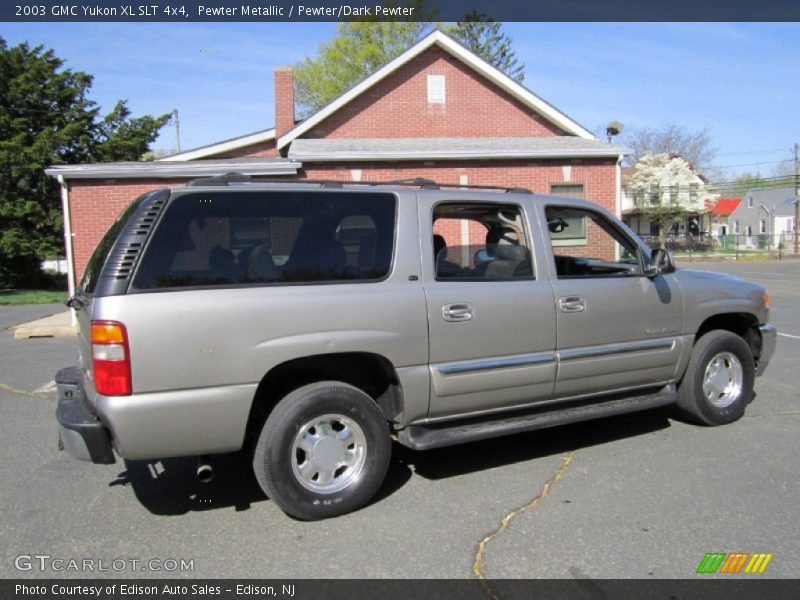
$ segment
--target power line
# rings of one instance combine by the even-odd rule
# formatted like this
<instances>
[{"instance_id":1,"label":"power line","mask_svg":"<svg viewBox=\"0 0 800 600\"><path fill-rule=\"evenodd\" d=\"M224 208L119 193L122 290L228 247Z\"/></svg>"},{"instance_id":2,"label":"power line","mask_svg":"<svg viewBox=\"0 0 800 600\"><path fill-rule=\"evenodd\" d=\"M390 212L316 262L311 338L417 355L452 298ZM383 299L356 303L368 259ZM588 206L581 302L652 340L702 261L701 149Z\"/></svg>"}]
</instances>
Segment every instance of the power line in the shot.
<instances>
[{"instance_id":1,"label":"power line","mask_svg":"<svg viewBox=\"0 0 800 600\"><path fill-rule=\"evenodd\" d=\"M739 156L744 155L767 154L772 154L782 152L791 153L791 148L779 148L777 149L757 150L741 151L718 153L717 156Z\"/></svg>"},{"instance_id":2,"label":"power line","mask_svg":"<svg viewBox=\"0 0 800 600\"><path fill-rule=\"evenodd\" d=\"M728 165L710 165L710 168L723 169L739 167L748 166L756 166L782 163L786 162L790 162L790 157L785 159L768 161L760 161L752 163L744 163Z\"/></svg>"}]
</instances>

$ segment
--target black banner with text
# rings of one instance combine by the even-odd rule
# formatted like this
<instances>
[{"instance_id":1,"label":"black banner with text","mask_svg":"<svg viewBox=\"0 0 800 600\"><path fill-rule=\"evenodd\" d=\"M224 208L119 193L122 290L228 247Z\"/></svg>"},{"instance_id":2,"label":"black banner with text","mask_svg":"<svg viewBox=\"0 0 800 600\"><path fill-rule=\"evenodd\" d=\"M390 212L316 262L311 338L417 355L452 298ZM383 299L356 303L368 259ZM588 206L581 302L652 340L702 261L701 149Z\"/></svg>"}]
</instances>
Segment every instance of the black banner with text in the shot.
<instances>
[{"instance_id":1,"label":"black banner with text","mask_svg":"<svg viewBox=\"0 0 800 600\"><path fill-rule=\"evenodd\" d=\"M501 21L576 22L703 21L724 22L746 21L753 22L800 21L800 2L793 0L530 0L321 0L152 0L145 1L117 0L12 0L0 3L0 21L13 22L250 22L371 21L462 21L469 15Z\"/></svg>"},{"instance_id":2,"label":"black banner with text","mask_svg":"<svg viewBox=\"0 0 800 600\"><path fill-rule=\"evenodd\" d=\"M794 600L800 596L800 580L776 580L735 577L727 579L708 579L700 577L689 580L622 580L600 579L550 580L213 580L116 580L112 579L80 580L0 580L0 595L3 599L68 600L95 598L102 600L231 600L254 599L309 600L351 600L355 598L379 598L383 600L444 600L453 598L486 600L491 598L509 600L534 598L592 600L611 598L618 600L678 599L683 600L767 600Z\"/></svg>"}]
</instances>

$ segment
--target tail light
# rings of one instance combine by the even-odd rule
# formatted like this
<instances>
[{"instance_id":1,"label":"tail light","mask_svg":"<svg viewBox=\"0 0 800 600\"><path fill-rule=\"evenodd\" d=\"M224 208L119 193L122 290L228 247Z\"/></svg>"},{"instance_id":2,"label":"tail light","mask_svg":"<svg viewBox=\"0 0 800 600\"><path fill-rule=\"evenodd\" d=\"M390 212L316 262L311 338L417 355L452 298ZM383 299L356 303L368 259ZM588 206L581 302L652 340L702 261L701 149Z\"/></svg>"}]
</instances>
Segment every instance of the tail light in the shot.
<instances>
[{"instance_id":1,"label":"tail light","mask_svg":"<svg viewBox=\"0 0 800 600\"><path fill-rule=\"evenodd\" d=\"M130 357L126 328L122 323L111 321L92 321L91 326L92 361L95 387L98 393L105 396L122 396L131 395L132 391Z\"/></svg>"}]
</instances>

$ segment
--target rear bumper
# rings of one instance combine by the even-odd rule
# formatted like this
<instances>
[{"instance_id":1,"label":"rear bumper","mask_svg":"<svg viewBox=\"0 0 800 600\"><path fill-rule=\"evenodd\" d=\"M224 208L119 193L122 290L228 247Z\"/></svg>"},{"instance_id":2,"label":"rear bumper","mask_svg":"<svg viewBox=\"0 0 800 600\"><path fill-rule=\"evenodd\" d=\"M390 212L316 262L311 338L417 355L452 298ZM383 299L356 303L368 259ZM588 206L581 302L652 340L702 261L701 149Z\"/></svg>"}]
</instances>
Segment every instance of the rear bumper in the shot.
<instances>
[{"instance_id":1,"label":"rear bumper","mask_svg":"<svg viewBox=\"0 0 800 600\"><path fill-rule=\"evenodd\" d=\"M60 449L66 449L70 455L79 460L102 464L112 464L116 462L113 451L109 432L87 403L82 381L82 372L77 366L58 371L55 378L59 396L56 415L59 426Z\"/></svg>"},{"instance_id":2,"label":"rear bumper","mask_svg":"<svg viewBox=\"0 0 800 600\"><path fill-rule=\"evenodd\" d=\"M767 323L759 327L761 335L761 349L757 366L756 375L759 376L763 374L766 369L771 358L775 350L777 339L777 329L774 325Z\"/></svg>"}]
</instances>

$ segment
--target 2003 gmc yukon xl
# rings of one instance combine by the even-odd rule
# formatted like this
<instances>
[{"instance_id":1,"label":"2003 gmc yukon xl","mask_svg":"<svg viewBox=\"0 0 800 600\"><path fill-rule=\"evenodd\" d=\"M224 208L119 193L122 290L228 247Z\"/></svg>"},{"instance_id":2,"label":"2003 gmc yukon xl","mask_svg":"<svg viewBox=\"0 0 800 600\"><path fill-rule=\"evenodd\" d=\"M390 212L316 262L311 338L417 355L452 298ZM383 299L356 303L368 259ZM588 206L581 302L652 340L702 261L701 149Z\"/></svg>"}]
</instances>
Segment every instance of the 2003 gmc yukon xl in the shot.
<instances>
[{"instance_id":1,"label":"2003 gmc yukon xl","mask_svg":"<svg viewBox=\"0 0 800 600\"><path fill-rule=\"evenodd\" d=\"M775 348L776 329L768 323L769 298L763 287L729 276L675 268L668 252L650 249L614 217L590 202L523 191L447 189L423 180L397 185L238 182L234 176L198 180L188 187L153 191L132 202L101 241L70 304L76 310L80 328L80 366L61 370L56 377L60 396L57 412L62 443L76 458L110 464L116 454L131 460L252 450L254 472L265 493L287 513L306 520L335 516L363 506L380 486L390 461L392 437L409 448L426 449L674 403L691 419L711 426L738 420L753 397L754 378L763 372Z\"/></svg>"}]
</instances>

